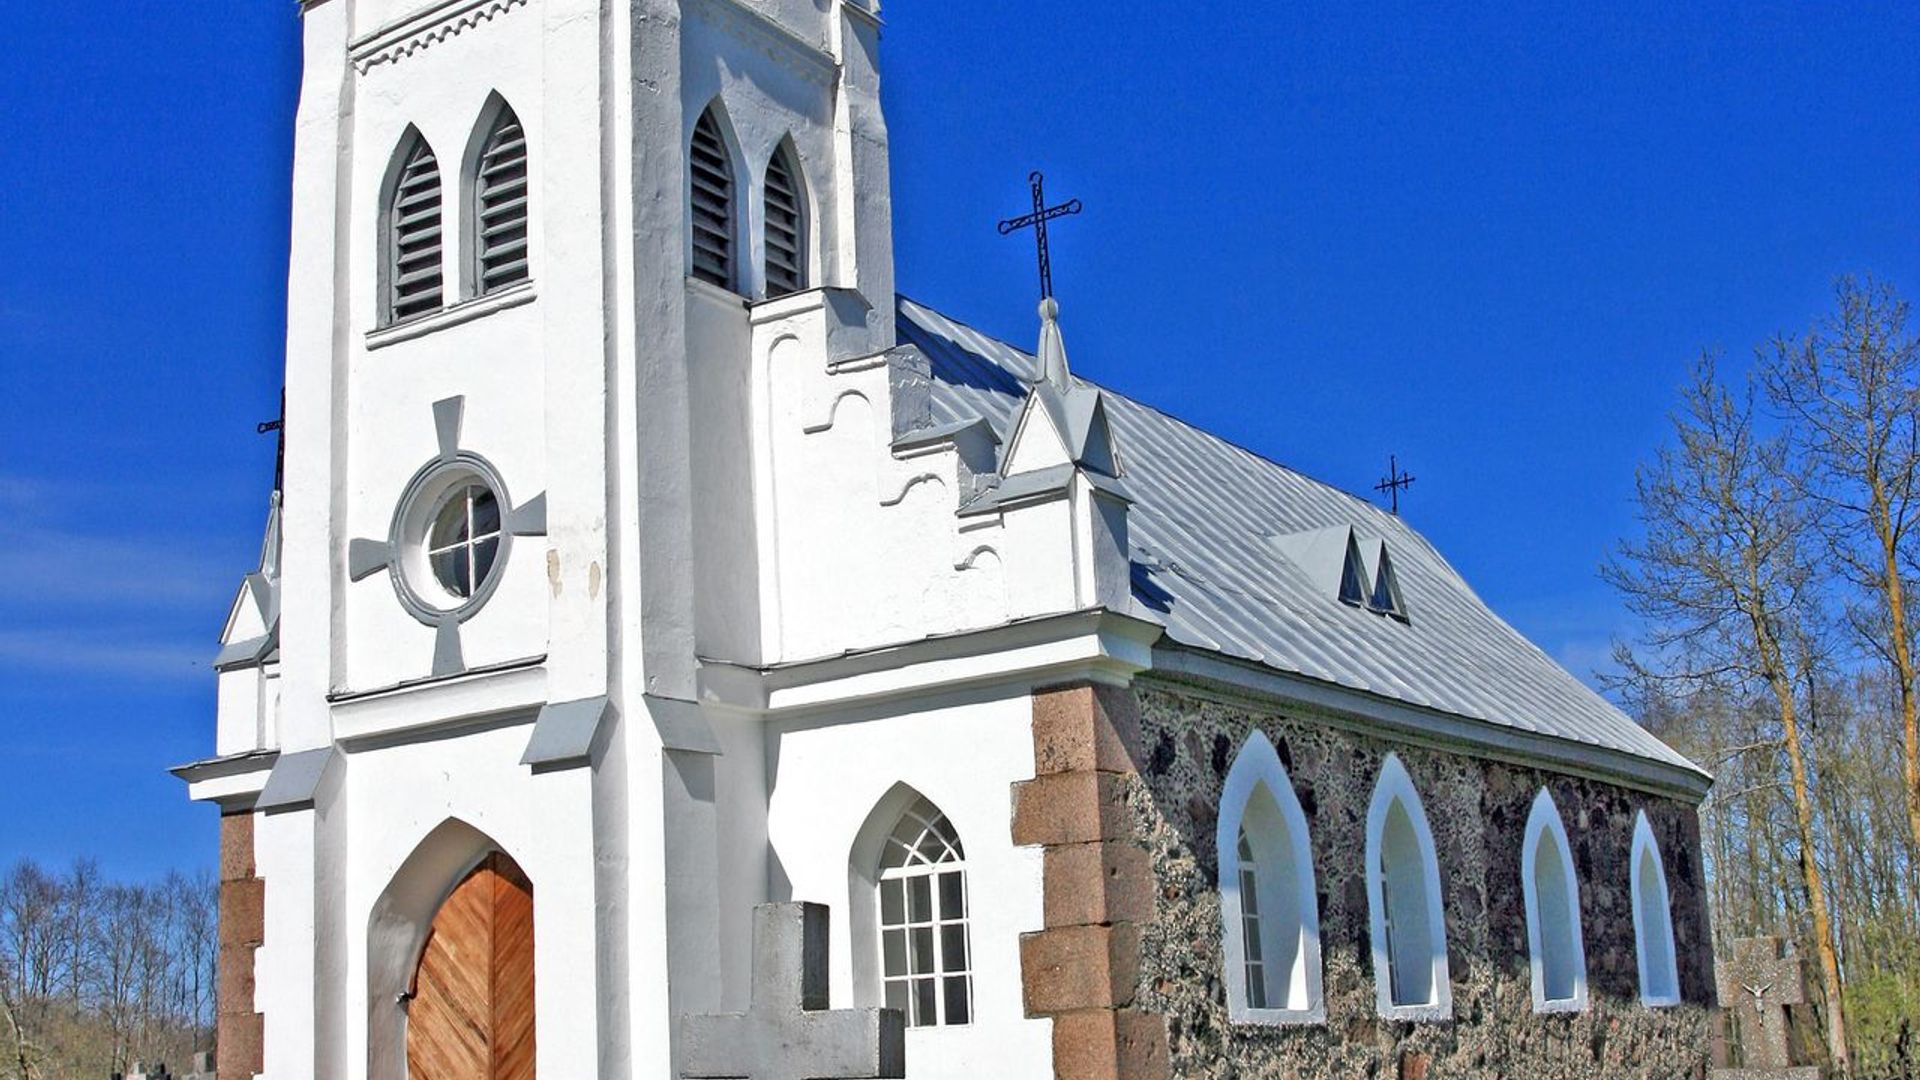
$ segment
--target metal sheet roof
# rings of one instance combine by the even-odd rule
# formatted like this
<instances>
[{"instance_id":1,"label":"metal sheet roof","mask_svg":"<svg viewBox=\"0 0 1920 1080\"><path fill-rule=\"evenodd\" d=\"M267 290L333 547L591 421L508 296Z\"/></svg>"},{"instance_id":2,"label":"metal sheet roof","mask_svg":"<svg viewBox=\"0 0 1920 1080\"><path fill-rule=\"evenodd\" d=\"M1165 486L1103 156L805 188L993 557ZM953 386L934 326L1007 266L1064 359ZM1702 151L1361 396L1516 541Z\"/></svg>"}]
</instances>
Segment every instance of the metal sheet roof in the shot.
<instances>
[{"instance_id":1,"label":"metal sheet roof","mask_svg":"<svg viewBox=\"0 0 1920 1080\"><path fill-rule=\"evenodd\" d=\"M1110 421L1132 503L1129 526L1135 600L1144 615L1164 624L1172 641L1417 706L1625 753L1698 772L1697 768L1602 698L1496 615L1427 541L1399 517L1114 392L1105 390ZM935 424L986 418L1005 440L1037 368L1034 356L901 297L899 331L902 342L921 348L931 362ZM1320 581L1290 555L1286 536L1335 527L1352 527L1363 551L1386 542L1408 617L1405 622L1339 602L1336 582Z\"/></svg>"}]
</instances>

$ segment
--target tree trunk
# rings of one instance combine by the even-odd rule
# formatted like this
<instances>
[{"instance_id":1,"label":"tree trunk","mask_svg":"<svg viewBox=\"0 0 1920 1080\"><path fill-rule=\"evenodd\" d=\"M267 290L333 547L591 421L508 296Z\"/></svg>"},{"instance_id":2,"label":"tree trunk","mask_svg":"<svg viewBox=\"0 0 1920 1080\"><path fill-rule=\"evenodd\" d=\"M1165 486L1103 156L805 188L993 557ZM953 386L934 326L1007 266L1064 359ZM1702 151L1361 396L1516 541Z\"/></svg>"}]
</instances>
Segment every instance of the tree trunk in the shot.
<instances>
[{"instance_id":1,"label":"tree trunk","mask_svg":"<svg viewBox=\"0 0 1920 1080\"><path fill-rule=\"evenodd\" d=\"M1833 922L1817 857L1817 834L1808 778L1798 727L1798 716L1793 687L1787 676L1783 656L1763 613L1750 610L1756 640L1767 670L1767 678L1777 700L1786 750L1789 758L1793 802L1800 843L1801 869L1809 901L1827 1006L1827 1042L1833 1065L1841 1078L1852 1076L1846 1027L1844 1001Z\"/></svg>"},{"instance_id":2,"label":"tree trunk","mask_svg":"<svg viewBox=\"0 0 1920 1080\"><path fill-rule=\"evenodd\" d=\"M1920 725L1916 721L1916 683L1915 664L1905 611L1904 587L1900 572L1899 555L1885 485L1876 475L1871 490L1875 526L1883 558L1882 590L1888 622L1903 722L1903 767L1908 823L1913 845L1911 850L1915 859L1920 859Z\"/></svg>"}]
</instances>

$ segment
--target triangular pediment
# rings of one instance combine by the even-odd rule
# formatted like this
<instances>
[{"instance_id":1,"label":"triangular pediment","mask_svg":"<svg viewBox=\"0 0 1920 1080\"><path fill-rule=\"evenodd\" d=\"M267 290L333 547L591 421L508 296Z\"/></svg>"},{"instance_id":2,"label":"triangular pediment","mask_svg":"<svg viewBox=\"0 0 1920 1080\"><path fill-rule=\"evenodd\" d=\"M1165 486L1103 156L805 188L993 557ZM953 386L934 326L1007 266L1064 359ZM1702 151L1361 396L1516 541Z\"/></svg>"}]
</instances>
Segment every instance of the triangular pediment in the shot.
<instances>
[{"instance_id":1,"label":"triangular pediment","mask_svg":"<svg viewBox=\"0 0 1920 1080\"><path fill-rule=\"evenodd\" d=\"M1071 464L1072 457L1068 450L1067 433L1063 431L1053 409L1047 408L1039 389L1028 395L1007 448L1002 474L1010 476Z\"/></svg>"}]
</instances>

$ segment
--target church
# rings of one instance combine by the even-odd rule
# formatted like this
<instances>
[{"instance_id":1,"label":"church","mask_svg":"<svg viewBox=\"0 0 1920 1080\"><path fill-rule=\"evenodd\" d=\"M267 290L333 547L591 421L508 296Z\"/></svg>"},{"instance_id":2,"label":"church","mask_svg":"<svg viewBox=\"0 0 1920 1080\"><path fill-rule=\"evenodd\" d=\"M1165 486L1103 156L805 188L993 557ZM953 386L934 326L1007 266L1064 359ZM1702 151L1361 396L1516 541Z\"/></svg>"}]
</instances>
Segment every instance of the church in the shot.
<instances>
[{"instance_id":1,"label":"church","mask_svg":"<svg viewBox=\"0 0 1920 1080\"><path fill-rule=\"evenodd\" d=\"M879 0L304 0L289 269L283 457L258 566L244 576L220 642L214 754L174 771L221 815L217 1075L223 1080L758 1078L1690 1077L1705 1071L1714 983L1697 815L1711 778L1595 694L1494 614L1433 546L1397 516L1074 375L1067 356L1071 313L1044 298L1031 342L1003 343L895 290Z\"/></svg>"}]
</instances>

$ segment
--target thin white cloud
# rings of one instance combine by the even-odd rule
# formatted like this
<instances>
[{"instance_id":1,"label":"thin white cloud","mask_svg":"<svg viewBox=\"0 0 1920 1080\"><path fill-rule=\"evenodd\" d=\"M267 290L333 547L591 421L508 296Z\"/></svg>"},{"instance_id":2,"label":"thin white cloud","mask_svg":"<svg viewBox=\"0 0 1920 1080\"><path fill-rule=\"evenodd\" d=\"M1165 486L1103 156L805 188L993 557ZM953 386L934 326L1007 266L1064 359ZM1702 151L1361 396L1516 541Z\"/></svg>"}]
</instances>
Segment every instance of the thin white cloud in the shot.
<instances>
[{"instance_id":1,"label":"thin white cloud","mask_svg":"<svg viewBox=\"0 0 1920 1080\"><path fill-rule=\"evenodd\" d=\"M81 674L106 680L200 680L209 678L213 646L128 638L108 630L64 630L0 629L0 669L46 674Z\"/></svg>"},{"instance_id":2,"label":"thin white cloud","mask_svg":"<svg viewBox=\"0 0 1920 1080\"><path fill-rule=\"evenodd\" d=\"M209 556L201 546L183 538L151 536L108 538L56 527L0 523L0 608L31 608L46 616L59 606L75 604L152 608L194 607L217 612L246 569ZM130 529L137 528L138 514L125 518Z\"/></svg>"}]
</instances>

